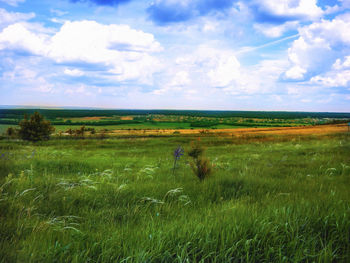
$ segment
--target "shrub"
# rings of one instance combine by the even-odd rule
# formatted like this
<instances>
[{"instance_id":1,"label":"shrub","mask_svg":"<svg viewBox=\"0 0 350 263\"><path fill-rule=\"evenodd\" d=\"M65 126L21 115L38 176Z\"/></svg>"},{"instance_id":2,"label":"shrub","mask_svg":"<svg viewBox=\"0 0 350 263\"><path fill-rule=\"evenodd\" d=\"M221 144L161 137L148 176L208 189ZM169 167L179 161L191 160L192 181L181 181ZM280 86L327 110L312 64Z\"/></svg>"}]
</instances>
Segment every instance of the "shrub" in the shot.
<instances>
[{"instance_id":1,"label":"shrub","mask_svg":"<svg viewBox=\"0 0 350 263\"><path fill-rule=\"evenodd\" d=\"M192 143L191 146L191 148L188 154L191 157L195 160L197 159L203 154L204 150L198 143Z\"/></svg>"},{"instance_id":2,"label":"shrub","mask_svg":"<svg viewBox=\"0 0 350 263\"><path fill-rule=\"evenodd\" d=\"M75 134L77 138L78 137L84 139L85 132L86 130L85 126L81 126L80 128L75 130Z\"/></svg>"},{"instance_id":3,"label":"shrub","mask_svg":"<svg viewBox=\"0 0 350 263\"><path fill-rule=\"evenodd\" d=\"M201 156L201 157L195 160L194 159L194 163L191 163L191 167L194 173L199 179L201 181L202 181L210 175L212 171L212 166L210 162L207 158Z\"/></svg>"},{"instance_id":4,"label":"shrub","mask_svg":"<svg viewBox=\"0 0 350 263\"><path fill-rule=\"evenodd\" d=\"M73 135L74 131L70 128L66 130L65 133L68 133L71 137Z\"/></svg>"},{"instance_id":5,"label":"shrub","mask_svg":"<svg viewBox=\"0 0 350 263\"><path fill-rule=\"evenodd\" d=\"M6 134L6 137L10 139L11 138L12 138L16 137L17 133L16 129L12 127L8 127L5 134Z\"/></svg>"},{"instance_id":6,"label":"shrub","mask_svg":"<svg viewBox=\"0 0 350 263\"><path fill-rule=\"evenodd\" d=\"M204 153L205 149L197 143L192 143L191 148L191 149L188 154L191 158L192 157L193 161L191 165L192 170L197 177L198 177L200 181L202 181L209 176L212 172L212 165L209 160L209 159L204 156Z\"/></svg>"},{"instance_id":7,"label":"shrub","mask_svg":"<svg viewBox=\"0 0 350 263\"><path fill-rule=\"evenodd\" d=\"M34 141L47 140L49 139L50 135L54 130L54 127L52 127L50 122L45 120L43 116L37 112L36 112L28 118L27 114L25 115L23 120L19 123L20 128L19 131L19 136L24 140Z\"/></svg>"}]
</instances>

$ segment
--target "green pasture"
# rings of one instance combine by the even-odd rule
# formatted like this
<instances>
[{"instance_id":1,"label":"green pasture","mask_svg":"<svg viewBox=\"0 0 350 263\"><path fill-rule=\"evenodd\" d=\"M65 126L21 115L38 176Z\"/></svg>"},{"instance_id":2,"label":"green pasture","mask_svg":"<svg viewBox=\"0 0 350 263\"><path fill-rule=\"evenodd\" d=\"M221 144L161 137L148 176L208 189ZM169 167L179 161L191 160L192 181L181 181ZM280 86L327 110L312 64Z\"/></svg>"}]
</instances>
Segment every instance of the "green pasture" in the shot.
<instances>
[{"instance_id":1,"label":"green pasture","mask_svg":"<svg viewBox=\"0 0 350 263\"><path fill-rule=\"evenodd\" d=\"M223 124L214 125L209 127L197 127L195 126L191 127L191 123L181 122L148 122L128 124L112 125L106 125L100 126L90 125L86 122L85 128L94 128L97 132L106 129L110 131L120 129L135 129L139 130L148 129L227 129L246 128L261 127L259 128L270 127L277 127L294 126L305 125L300 123L292 124L293 123L288 124L278 123L268 126L256 123L258 124L247 126L242 126ZM70 129L78 129L83 125L53 125L55 128L55 133L68 131L66 130ZM5 133L8 127L13 127L17 128L20 126L16 125L4 124L0 124L0 135Z\"/></svg>"},{"instance_id":2,"label":"green pasture","mask_svg":"<svg viewBox=\"0 0 350 263\"><path fill-rule=\"evenodd\" d=\"M35 143L4 139L0 141L0 262L350 262L350 142L348 133L318 136L254 136L237 139L218 137L184 137L144 138L92 140L57 139ZM206 155L214 165L214 172L210 178L201 182L194 176L190 166L191 158L186 155L193 140L206 147ZM173 150L180 145L186 150L179 162L173 175Z\"/></svg>"}]
</instances>

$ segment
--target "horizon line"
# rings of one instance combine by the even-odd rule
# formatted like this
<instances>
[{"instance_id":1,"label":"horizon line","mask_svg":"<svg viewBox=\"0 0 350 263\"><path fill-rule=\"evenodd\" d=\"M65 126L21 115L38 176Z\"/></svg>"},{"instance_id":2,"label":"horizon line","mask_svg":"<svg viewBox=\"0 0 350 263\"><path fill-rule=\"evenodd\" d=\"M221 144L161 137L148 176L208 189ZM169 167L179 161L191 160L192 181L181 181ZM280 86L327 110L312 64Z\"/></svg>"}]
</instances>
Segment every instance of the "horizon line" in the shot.
<instances>
[{"instance_id":1,"label":"horizon line","mask_svg":"<svg viewBox=\"0 0 350 263\"><path fill-rule=\"evenodd\" d=\"M350 111L315 111L293 110L236 110L238 109L232 110L227 110L219 109L221 110L209 109L177 109L155 108L151 108L147 109L143 108L114 108L108 107L82 106L50 106L28 105L0 105L0 110L7 109L36 109L59 110L115 110L126 111L130 110L151 111L207 111L231 112L289 112L312 113L350 113Z\"/></svg>"}]
</instances>

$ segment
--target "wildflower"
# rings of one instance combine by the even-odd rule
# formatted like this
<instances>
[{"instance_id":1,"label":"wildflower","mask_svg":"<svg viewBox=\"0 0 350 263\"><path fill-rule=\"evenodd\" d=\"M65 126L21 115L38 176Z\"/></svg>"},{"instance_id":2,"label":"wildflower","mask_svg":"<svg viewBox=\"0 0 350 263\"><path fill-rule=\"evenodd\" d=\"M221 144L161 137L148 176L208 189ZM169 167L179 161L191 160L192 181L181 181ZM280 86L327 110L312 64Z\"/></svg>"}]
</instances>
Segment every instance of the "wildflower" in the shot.
<instances>
[{"instance_id":1,"label":"wildflower","mask_svg":"<svg viewBox=\"0 0 350 263\"><path fill-rule=\"evenodd\" d=\"M175 149L174 153L174 157L176 160L180 159L180 157L184 154L184 150L181 146L177 146L179 147Z\"/></svg>"},{"instance_id":2,"label":"wildflower","mask_svg":"<svg viewBox=\"0 0 350 263\"><path fill-rule=\"evenodd\" d=\"M180 146L179 146L175 149L174 154L174 162L173 171L173 175L175 175L176 164L177 162L184 153L184 149Z\"/></svg>"}]
</instances>

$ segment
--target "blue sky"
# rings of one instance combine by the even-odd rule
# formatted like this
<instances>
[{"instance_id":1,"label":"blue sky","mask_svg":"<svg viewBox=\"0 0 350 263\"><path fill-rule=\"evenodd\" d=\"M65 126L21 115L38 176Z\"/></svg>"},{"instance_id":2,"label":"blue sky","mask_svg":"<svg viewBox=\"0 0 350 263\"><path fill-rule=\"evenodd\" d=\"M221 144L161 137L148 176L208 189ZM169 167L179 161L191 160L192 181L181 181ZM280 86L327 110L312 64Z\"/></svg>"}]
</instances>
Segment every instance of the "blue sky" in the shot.
<instances>
[{"instance_id":1,"label":"blue sky","mask_svg":"<svg viewBox=\"0 0 350 263\"><path fill-rule=\"evenodd\" d=\"M155 109L266 110L319 111L350 112L350 0L253 0L239 1L217 0L68 0L0 0L0 105L77 106L90 107Z\"/></svg>"}]
</instances>

